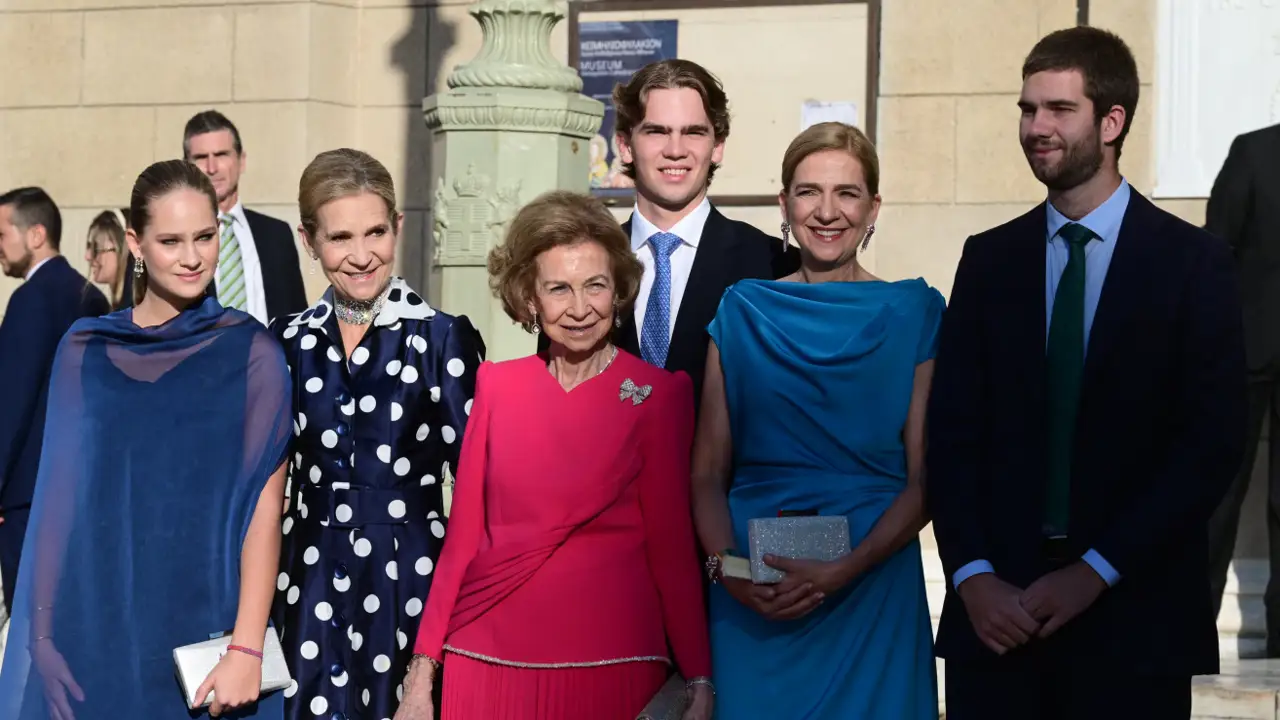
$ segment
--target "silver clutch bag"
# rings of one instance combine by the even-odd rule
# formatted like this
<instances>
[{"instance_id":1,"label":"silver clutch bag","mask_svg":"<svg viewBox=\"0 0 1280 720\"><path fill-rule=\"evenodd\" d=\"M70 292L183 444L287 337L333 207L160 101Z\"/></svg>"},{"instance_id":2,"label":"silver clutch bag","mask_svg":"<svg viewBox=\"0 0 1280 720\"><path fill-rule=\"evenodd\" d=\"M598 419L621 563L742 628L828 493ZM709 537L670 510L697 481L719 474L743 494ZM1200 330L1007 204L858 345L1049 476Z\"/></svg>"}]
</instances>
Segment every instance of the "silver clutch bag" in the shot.
<instances>
[{"instance_id":1,"label":"silver clutch bag","mask_svg":"<svg viewBox=\"0 0 1280 720\"><path fill-rule=\"evenodd\" d=\"M784 558L830 561L838 559L850 553L851 549L848 521L845 516L790 516L752 519L748 521L750 552L750 574L752 582L758 584L776 584L784 578L784 573L763 563L765 555L773 555Z\"/></svg>"},{"instance_id":2,"label":"silver clutch bag","mask_svg":"<svg viewBox=\"0 0 1280 720\"><path fill-rule=\"evenodd\" d=\"M688 707L688 696L685 683L679 673L674 673L635 719L637 720L680 720Z\"/></svg>"},{"instance_id":3,"label":"silver clutch bag","mask_svg":"<svg viewBox=\"0 0 1280 720\"><path fill-rule=\"evenodd\" d=\"M227 648L231 641L231 634L222 637L173 649L176 674L186 697L188 707L205 707L212 703L213 696L212 692L197 705L193 696L224 655L228 652ZM263 647L262 674L260 691L262 695L287 688L292 682L276 629L268 626Z\"/></svg>"}]
</instances>

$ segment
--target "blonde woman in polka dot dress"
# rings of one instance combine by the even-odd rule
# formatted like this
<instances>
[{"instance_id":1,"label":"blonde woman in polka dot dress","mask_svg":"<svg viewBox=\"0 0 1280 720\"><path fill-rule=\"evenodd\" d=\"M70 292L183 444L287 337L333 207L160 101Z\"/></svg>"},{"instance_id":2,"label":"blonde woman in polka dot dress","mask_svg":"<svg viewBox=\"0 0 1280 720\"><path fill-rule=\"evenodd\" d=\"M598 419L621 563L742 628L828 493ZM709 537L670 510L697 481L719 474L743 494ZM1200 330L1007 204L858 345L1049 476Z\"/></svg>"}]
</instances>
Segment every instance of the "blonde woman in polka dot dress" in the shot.
<instances>
[{"instance_id":1,"label":"blonde woman in polka dot dress","mask_svg":"<svg viewBox=\"0 0 1280 720\"><path fill-rule=\"evenodd\" d=\"M285 692L287 719L392 718L403 693L401 685L445 533L442 486L457 460L484 348L470 321L436 311L392 271L402 221L389 172L366 153L345 149L322 153L303 171L299 193L302 236L310 255L332 285L317 303L300 314L275 319L270 327L284 345L293 380L295 442L276 609L295 683Z\"/></svg>"}]
</instances>

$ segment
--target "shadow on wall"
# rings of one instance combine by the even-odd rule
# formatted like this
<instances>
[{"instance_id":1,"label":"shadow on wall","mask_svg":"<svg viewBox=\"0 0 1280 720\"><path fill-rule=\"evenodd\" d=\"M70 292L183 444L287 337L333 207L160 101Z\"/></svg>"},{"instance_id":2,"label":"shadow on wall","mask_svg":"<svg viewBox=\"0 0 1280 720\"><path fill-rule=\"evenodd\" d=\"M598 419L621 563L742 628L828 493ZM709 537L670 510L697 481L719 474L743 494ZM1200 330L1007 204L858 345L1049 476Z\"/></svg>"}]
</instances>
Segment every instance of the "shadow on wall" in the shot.
<instances>
[{"instance_id":1,"label":"shadow on wall","mask_svg":"<svg viewBox=\"0 0 1280 720\"><path fill-rule=\"evenodd\" d=\"M439 277L432 260L434 245L431 234L430 201L433 184L432 137L426 129L421 110L423 99L443 86L443 78L453 69L443 67L444 59L457 41L458 29L452 20L442 16L440 6L410 8L412 19L407 30L390 48L392 65L400 69L404 84L404 102L410 114L402 146L404 155L404 176L396 179L406 217L404 233L398 252L400 271L408 283L429 298L435 298ZM466 15L464 22L475 22Z\"/></svg>"}]
</instances>

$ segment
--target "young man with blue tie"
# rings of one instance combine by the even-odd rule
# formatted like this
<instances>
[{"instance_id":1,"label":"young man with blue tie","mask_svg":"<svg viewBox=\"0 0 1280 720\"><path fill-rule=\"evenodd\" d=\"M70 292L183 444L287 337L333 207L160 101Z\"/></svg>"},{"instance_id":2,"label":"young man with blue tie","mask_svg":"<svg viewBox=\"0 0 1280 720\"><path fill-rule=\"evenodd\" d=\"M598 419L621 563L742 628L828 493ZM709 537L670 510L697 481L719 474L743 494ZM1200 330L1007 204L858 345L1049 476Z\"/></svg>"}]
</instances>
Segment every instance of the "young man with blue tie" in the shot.
<instances>
[{"instance_id":1,"label":"young man with blue tie","mask_svg":"<svg viewBox=\"0 0 1280 720\"><path fill-rule=\"evenodd\" d=\"M792 273L799 267L799 252L750 225L725 218L707 199L708 187L723 158L729 131L728 100L720 83L707 69L687 60L662 60L643 67L626 83L615 87L616 137L625 173L635 181L637 205L624 227L645 270L633 314L623 318L615 344L659 367L688 373L694 382L695 403L699 403L709 339L706 329L713 318L726 287L745 278L771 279Z\"/></svg>"},{"instance_id":2,"label":"young man with blue tie","mask_svg":"<svg viewBox=\"0 0 1280 720\"><path fill-rule=\"evenodd\" d=\"M1117 163L1138 102L1139 82L1134 57L1121 39L1097 28L1077 27L1052 33L1037 44L1023 64L1020 139L1033 173L1048 189L1048 201L1011 222L967 239L944 320L929 409L928 492L939 552L950 582L936 642L937 655L945 658L948 720L1102 720L1139 717L1163 720L1191 716L1191 676L1218 671L1218 647L1207 572L1207 523L1241 462L1245 417L1245 367L1240 302L1227 245L1153 205L1122 178Z\"/></svg>"}]
</instances>

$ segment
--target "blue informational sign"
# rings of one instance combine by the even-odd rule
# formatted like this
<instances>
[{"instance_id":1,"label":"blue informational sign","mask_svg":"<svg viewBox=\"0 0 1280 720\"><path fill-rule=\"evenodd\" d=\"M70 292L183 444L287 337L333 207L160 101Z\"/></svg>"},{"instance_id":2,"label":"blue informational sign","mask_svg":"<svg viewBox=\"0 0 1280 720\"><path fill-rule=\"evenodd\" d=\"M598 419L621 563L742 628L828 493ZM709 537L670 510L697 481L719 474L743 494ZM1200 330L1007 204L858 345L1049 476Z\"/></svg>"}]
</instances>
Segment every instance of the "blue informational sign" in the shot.
<instances>
[{"instance_id":1,"label":"blue informational sign","mask_svg":"<svg viewBox=\"0 0 1280 720\"><path fill-rule=\"evenodd\" d=\"M590 140L590 187L598 194L628 194L633 182L622 173L614 134L615 114L611 98L615 84L628 81L637 70L652 62L677 57L678 20L658 20L654 21L604 22L584 22L579 25L578 71L583 80L583 94L605 103L605 114L599 134Z\"/></svg>"}]
</instances>

